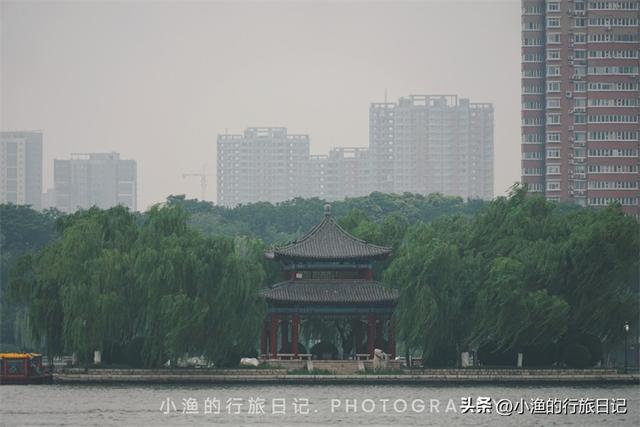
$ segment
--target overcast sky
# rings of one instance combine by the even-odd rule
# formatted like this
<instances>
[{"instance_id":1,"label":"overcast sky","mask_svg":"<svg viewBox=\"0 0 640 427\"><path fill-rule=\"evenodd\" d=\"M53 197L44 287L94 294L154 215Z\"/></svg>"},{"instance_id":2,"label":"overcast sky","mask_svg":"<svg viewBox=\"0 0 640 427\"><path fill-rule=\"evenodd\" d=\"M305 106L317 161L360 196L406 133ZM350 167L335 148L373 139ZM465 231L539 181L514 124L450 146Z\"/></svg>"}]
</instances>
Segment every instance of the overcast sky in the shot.
<instances>
[{"instance_id":1,"label":"overcast sky","mask_svg":"<svg viewBox=\"0 0 640 427\"><path fill-rule=\"evenodd\" d=\"M366 2L121 2L1 2L1 130L41 129L44 135L44 189L53 186L53 158L68 158L70 152L120 152L122 157L138 160L138 205L141 210L173 193L200 197L199 179L182 179L182 172L199 171L206 162L209 172L215 173L215 143L218 132L240 133L249 126L286 126L290 133L310 133L312 153L325 153L333 146L368 146L368 104L383 100L385 88L391 101L408 94L457 94L477 102L495 103L495 194L500 195L519 178L520 38L520 1ZM206 198L215 201L215 177L211 177Z\"/></svg>"}]
</instances>

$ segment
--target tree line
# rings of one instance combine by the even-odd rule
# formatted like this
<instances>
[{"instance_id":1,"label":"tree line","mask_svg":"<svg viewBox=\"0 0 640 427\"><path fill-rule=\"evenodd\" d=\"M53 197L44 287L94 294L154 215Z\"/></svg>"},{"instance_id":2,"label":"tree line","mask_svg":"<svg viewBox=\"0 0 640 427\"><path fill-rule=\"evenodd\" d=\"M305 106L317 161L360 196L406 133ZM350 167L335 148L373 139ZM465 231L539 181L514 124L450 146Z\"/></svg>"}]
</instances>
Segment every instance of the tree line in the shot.
<instances>
[{"instance_id":1,"label":"tree line","mask_svg":"<svg viewBox=\"0 0 640 427\"><path fill-rule=\"evenodd\" d=\"M204 355L221 367L235 364L241 355L255 354L265 305L256 295L260 288L279 281L279 267L262 257L265 247L298 238L321 219L324 200L298 199L278 204L256 203L230 209L173 195L145 213L132 213L121 207L104 210L93 208L66 215L51 211L41 213L11 205L0 205L0 237L2 244L2 346L40 348L50 354L76 353L87 359L93 350L101 350L107 363L155 367L184 354ZM345 229L370 242L393 246L393 257L377 266L375 276L401 291L397 314L399 344L407 352L423 355L429 366L455 365L460 351L477 350L487 364L515 364L514 352L524 352L527 364L567 363L577 366L591 366L623 338L622 323L638 318L638 223L616 207L594 210L550 203L517 187L510 196L486 202L439 195L389 194L376 193L333 203L332 211Z\"/></svg>"}]
</instances>

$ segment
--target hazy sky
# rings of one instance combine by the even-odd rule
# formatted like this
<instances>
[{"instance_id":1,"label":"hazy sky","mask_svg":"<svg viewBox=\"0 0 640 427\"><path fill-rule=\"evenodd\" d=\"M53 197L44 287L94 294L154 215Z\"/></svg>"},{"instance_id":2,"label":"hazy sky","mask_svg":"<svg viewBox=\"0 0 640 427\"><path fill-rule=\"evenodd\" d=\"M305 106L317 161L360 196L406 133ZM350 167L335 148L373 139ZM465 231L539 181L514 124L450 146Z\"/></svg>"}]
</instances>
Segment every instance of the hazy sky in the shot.
<instances>
[{"instance_id":1,"label":"hazy sky","mask_svg":"<svg viewBox=\"0 0 640 427\"><path fill-rule=\"evenodd\" d=\"M53 158L67 158L71 152L115 151L138 161L138 205L141 210L173 193L200 197L199 179L182 179L182 172L199 171L206 162L209 172L215 173L216 134L225 132L240 133L248 126L286 126L290 133L310 133L312 153L324 153L334 146L368 146L368 104L383 100L385 88L391 101L408 94L457 94L477 102L494 102L495 112L495 194L500 195L519 178L520 38L520 1L366 2L147 2L3 2L1 8L1 130L40 129L44 134L44 189L53 186ZM206 198L215 201L215 177L211 177Z\"/></svg>"}]
</instances>

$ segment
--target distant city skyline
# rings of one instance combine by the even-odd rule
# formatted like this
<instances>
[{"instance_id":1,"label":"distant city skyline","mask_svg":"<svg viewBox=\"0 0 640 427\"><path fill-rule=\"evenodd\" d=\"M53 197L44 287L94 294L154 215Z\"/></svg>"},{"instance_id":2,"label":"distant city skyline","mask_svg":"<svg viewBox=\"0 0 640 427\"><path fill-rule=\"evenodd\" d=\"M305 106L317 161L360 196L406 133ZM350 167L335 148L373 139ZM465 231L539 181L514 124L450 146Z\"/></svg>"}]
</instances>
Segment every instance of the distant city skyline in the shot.
<instances>
[{"instance_id":1,"label":"distant city skyline","mask_svg":"<svg viewBox=\"0 0 640 427\"><path fill-rule=\"evenodd\" d=\"M373 191L400 194L407 192L425 195L435 193L465 198L489 200L493 198L494 112L492 104L473 102L466 98L455 95L410 95L401 97L395 102L371 103L369 111L369 147L335 147L325 155L310 155L311 135L289 134L287 128L278 127L248 128L241 134L223 134L218 136L217 149L217 202L225 206L261 202L275 203L299 197L318 197L330 201L369 195Z\"/></svg>"},{"instance_id":2,"label":"distant city skyline","mask_svg":"<svg viewBox=\"0 0 640 427\"><path fill-rule=\"evenodd\" d=\"M455 93L493 103L495 110L495 195L501 195L519 179L519 127L520 1L481 2L346 3L342 2L231 3L225 2L175 3L162 2L60 3L31 3L2 1L1 130L41 129L45 136L43 150L43 190L53 187L53 158L63 158L72 152L117 152L138 162L138 208L142 210L174 193L200 198L200 180L182 178L182 173L198 171L206 164L208 173L216 173L216 134L237 133L250 126L282 126L312 136L311 154L327 154L332 147L366 147L368 143L368 104L397 98L408 93ZM215 200L215 181L211 178L206 199Z\"/></svg>"}]
</instances>

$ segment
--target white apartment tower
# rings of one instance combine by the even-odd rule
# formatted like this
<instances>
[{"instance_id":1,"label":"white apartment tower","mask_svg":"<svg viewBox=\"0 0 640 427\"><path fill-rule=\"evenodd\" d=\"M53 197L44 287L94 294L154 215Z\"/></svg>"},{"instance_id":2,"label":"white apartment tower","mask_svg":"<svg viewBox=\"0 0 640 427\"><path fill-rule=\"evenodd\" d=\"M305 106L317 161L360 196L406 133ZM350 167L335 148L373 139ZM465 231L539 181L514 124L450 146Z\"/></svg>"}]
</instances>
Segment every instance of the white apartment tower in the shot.
<instances>
[{"instance_id":1,"label":"white apartment tower","mask_svg":"<svg viewBox=\"0 0 640 427\"><path fill-rule=\"evenodd\" d=\"M264 201L273 203L310 195L309 182L310 158L309 148L310 144L308 135L290 135L285 127L252 127L246 129L244 134L227 134L219 135L217 141L217 195L218 203L225 206L234 206L251 202Z\"/></svg>"},{"instance_id":2,"label":"white apartment tower","mask_svg":"<svg viewBox=\"0 0 640 427\"><path fill-rule=\"evenodd\" d=\"M37 210L41 209L42 189L42 133L38 131L11 131L0 133L0 203L11 203L21 205L28 205Z\"/></svg>"},{"instance_id":3,"label":"white apartment tower","mask_svg":"<svg viewBox=\"0 0 640 427\"><path fill-rule=\"evenodd\" d=\"M64 212L72 212L78 209L86 209L94 206L105 209L118 205L122 205L133 211L137 210L137 164L135 160L123 160L118 153L73 153L70 159L60 160L54 160L54 193L55 207Z\"/></svg>"},{"instance_id":4,"label":"white apartment tower","mask_svg":"<svg viewBox=\"0 0 640 427\"><path fill-rule=\"evenodd\" d=\"M437 192L460 197L489 199L493 197L493 106L489 103L471 103L468 99L450 95L412 95L400 98L397 103L372 103L370 109L370 145L377 174L376 189L380 191L399 193L408 192L426 194Z\"/></svg>"}]
</instances>

